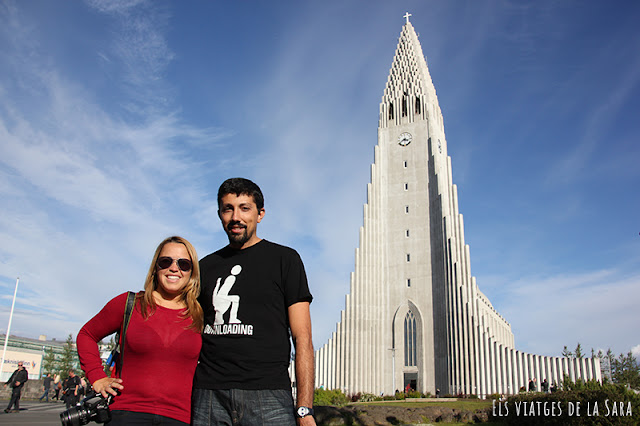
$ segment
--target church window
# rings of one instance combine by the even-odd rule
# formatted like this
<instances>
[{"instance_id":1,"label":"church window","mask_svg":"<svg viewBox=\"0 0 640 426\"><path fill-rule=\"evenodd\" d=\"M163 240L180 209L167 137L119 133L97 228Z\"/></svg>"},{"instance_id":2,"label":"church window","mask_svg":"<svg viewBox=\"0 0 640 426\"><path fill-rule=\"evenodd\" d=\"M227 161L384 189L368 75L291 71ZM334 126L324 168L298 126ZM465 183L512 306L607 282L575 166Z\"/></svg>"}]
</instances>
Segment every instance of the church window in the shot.
<instances>
[{"instance_id":1,"label":"church window","mask_svg":"<svg viewBox=\"0 0 640 426\"><path fill-rule=\"evenodd\" d=\"M405 341L404 350L404 366L417 366L417 339L416 320L414 315L412 311L409 311L405 317L404 326L404 335Z\"/></svg>"},{"instance_id":2,"label":"church window","mask_svg":"<svg viewBox=\"0 0 640 426\"><path fill-rule=\"evenodd\" d=\"M408 116L407 115L407 100L406 96L403 96L402 103L402 117Z\"/></svg>"},{"instance_id":3,"label":"church window","mask_svg":"<svg viewBox=\"0 0 640 426\"><path fill-rule=\"evenodd\" d=\"M406 161L404 161L404 168L407 168L408 166L408 162Z\"/></svg>"},{"instance_id":4,"label":"church window","mask_svg":"<svg viewBox=\"0 0 640 426\"><path fill-rule=\"evenodd\" d=\"M409 206L407 206L409 205L405 206L405 213L407 213L408 215L409 211Z\"/></svg>"},{"instance_id":5,"label":"church window","mask_svg":"<svg viewBox=\"0 0 640 426\"><path fill-rule=\"evenodd\" d=\"M417 115L421 114L421 107L420 98L418 97L416 97L415 106L415 110Z\"/></svg>"},{"instance_id":6,"label":"church window","mask_svg":"<svg viewBox=\"0 0 640 426\"><path fill-rule=\"evenodd\" d=\"M389 103L389 110L388 119L390 120L394 119L394 112L393 103Z\"/></svg>"},{"instance_id":7,"label":"church window","mask_svg":"<svg viewBox=\"0 0 640 426\"><path fill-rule=\"evenodd\" d=\"M407 279L407 287L411 287L411 279Z\"/></svg>"},{"instance_id":8,"label":"church window","mask_svg":"<svg viewBox=\"0 0 640 426\"><path fill-rule=\"evenodd\" d=\"M409 237L410 236L410 232L407 228L406 233L406 237Z\"/></svg>"},{"instance_id":9,"label":"church window","mask_svg":"<svg viewBox=\"0 0 640 426\"><path fill-rule=\"evenodd\" d=\"M404 185L404 189L406 192L409 188L409 185L410 184L406 183Z\"/></svg>"},{"instance_id":10,"label":"church window","mask_svg":"<svg viewBox=\"0 0 640 426\"><path fill-rule=\"evenodd\" d=\"M406 257L407 262L410 262L410 254L407 254Z\"/></svg>"}]
</instances>

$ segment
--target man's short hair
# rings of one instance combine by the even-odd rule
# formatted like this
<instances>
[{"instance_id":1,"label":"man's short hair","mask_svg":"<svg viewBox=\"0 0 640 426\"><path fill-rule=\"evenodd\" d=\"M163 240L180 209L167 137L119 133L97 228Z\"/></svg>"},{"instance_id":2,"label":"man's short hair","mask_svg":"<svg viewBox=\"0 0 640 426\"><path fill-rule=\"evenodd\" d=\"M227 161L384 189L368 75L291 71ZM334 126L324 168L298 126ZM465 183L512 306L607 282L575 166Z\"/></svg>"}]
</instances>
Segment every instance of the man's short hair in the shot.
<instances>
[{"instance_id":1,"label":"man's short hair","mask_svg":"<svg viewBox=\"0 0 640 426\"><path fill-rule=\"evenodd\" d=\"M223 182L219 188L217 197L218 205L220 208L221 201L224 196L228 194L235 194L236 196L245 195L252 197L259 211L264 208L264 199L262 191L257 184L248 179L237 177L239 178L230 178Z\"/></svg>"}]
</instances>

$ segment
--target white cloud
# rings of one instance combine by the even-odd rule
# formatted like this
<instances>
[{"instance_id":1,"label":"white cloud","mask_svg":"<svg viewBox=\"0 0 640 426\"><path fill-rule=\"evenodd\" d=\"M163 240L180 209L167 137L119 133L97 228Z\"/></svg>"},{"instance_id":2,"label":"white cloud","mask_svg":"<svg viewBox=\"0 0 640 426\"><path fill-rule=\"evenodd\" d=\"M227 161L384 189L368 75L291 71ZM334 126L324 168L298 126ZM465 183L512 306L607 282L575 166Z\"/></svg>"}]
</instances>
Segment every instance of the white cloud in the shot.
<instances>
[{"instance_id":1,"label":"white cloud","mask_svg":"<svg viewBox=\"0 0 640 426\"><path fill-rule=\"evenodd\" d=\"M120 292L140 289L153 251L161 239L172 234L193 232L188 225L193 211L206 197L200 186L192 184L195 178L205 178L209 172L198 157L191 162L189 149L196 147L201 154L211 155L229 132L214 128L194 128L165 106L137 110L147 115L136 120L123 120L123 110L108 111L101 105L91 77L71 81L65 64L40 50L34 42L32 50L8 51L10 60L3 64L10 78L0 83L0 93L4 93L0 106L0 197L8 202L0 219L0 268L0 288L12 289L16 275L21 278L12 333L32 337L34 331L63 339L70 332L75 335L81 324L97 312L106 301ZM162 55L161 32L155 31L151 22L143 23L144 16L137 16L136 25L144 27L144 37L152 35L152 46L144 45L150 40L135 40L124 47L132 52L141 49L152 55L128 66L127 75L160 75L165 64L153 55ZM135 102L155 104L154 97L145 98L131 85L129 95ZM23 50L29 44L20 42L36 35L26 30L12 35ZM6 295L0 317L9 316ZM154 79L154 87L171 87L165 82ZM17 29L29 27L16 22ZM39 312L41 316L33 316L28 312ZM132 77L128 83L137 84Z\"/></svg>"}]
</instances>

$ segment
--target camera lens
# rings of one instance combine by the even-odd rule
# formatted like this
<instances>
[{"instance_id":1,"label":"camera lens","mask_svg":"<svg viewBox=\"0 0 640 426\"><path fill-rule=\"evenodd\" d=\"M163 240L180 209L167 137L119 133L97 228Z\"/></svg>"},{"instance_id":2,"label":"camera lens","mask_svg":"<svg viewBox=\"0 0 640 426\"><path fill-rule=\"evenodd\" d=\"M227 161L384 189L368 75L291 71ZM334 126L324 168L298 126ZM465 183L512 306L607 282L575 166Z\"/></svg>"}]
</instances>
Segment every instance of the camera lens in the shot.
<instances>
[{"instance_id":1,"label":"camera lens","mask_svg":"<svg viewBox=\"0 0 640 426\"><path fill-rule=\"evenodd\" d=\"M76 408L71 408L64 412L60 413L61 422L63 426L78 426L83 425L89 422L83 422L82 414L83 410L80 411Z\"/></svg>"},{"instance_id":2,"label":"camera lens","mask_svg":"<svg viewBox=\"0 0 640 426\"><path fill-rule=\"evenodd\" d=\"M111 416L109 408L109 403L111 402L111 398L105 399L99 394L92 393L86 398L76 407L71 408L64 412L60 413L61 422L63 426L78 426L85 425L93 421L100 423L105 423L111 420Z\"/></svg>"}]
</instances>

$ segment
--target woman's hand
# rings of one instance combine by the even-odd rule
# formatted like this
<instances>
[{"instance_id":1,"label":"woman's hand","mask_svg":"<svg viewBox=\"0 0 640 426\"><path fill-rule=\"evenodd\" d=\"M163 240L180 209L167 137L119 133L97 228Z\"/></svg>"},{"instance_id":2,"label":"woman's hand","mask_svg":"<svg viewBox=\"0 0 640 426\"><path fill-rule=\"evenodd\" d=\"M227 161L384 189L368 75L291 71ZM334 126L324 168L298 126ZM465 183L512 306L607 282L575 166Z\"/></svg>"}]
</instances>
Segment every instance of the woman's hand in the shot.
<instances>
[{"instance_id":1,"label":"woman's hand","mask_svg":"<svg viewBox=\"0 0 640 426\"><path fill-rule=\"evenodd\" d=\"M106 377L95 381L92 386L95 392L101 393L103 397L107 398L109 393L110 394L117 397L117 390L121 390L125 387L121 384L123 379Z\"/></svg>"}]
</instances>

